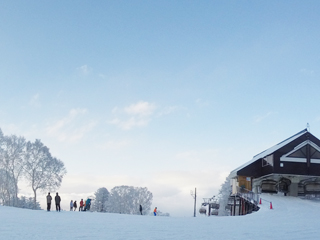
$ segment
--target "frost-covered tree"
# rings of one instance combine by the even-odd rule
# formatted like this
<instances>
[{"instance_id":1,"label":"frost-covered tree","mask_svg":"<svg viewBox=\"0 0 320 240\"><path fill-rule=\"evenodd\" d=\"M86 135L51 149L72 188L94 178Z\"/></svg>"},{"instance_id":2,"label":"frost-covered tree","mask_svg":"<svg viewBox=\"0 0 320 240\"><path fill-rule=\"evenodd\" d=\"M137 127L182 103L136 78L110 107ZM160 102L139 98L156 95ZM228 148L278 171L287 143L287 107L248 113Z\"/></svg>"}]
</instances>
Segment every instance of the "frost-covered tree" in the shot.
<instances>
[{"instance_id":1,"label":"frost-covered tree","mask_svg":"<svg viewBox=\"0 0 320 240\"><path fill-rule=\"evenodd\" d=\"M19 198L19 202L18 207L21 208L32 209L41 210L41 208L39 202L36 202L36 207L34 204L34 199L31 197L28 198L24 196L20 196Z\"/></svg>"},{"instance_id":2,"label":"frost-covered tree","mask_svg":"<svg viewBox=\"0 0 320 240\"><path fill-rule=\"evenodd\" d=\"M22 137L18 137L14 135L8 136L4 136L0 128L0 200L3 205L18 207L21 201L18 197L18 182L23 176L25 180L27 180L34 193L33 203L35 210L37 207L36 194L38 190L44 191L47 190L54 190L60 186L62 179L66 172L63 162L51 156L48 148L42 144L40 140L37 140L33 143L28 142Z\"/></svg>"},{"instance_id":3,"label":"frost-covered tree","mask_svg":"<svg viewBox=\"0 0 320 240\"><path fill-rule=\"evenodd\" d=\"M219 191L219 205L220 205L218 213L219 216L225 216L229 215L228 209L227 211L226 208L228 204L228 199L232 192L230 181L230 176L228 176L225 181L221 186L221 188Z\"/></svg>"},{"instance_id":4,"label":"frost-covered tree","mask_svg":"<svg viewBox=\"0 0 320 240\"><path fill-rule=\"evenodd\" d=\"M9 200L12 204L12 206L18 206L18 183L22 175L23 171L26 141L23 137L18 137L14 135L10 136L5 136L2 138L1 151L0 165L2 169L4 169L6 176L6 180L5 178L6 183ZM14 190L13 198L12 200L9 193L13 184Z\"/></svg>"},{"instance_id":5,"label":"frost-covered tree","mask_svg":"<svg viewBox=\"0 0 320 240\"><path fill-rule=\"evenodd\" d=\"M170 214L169 213L165 213L160 211L157 211L157 216L161 216L170 217ZM151 215L153 216L153 212Z\"/></svg>"},{"instance_id":6,"label":"frost-covered tree","mask_svg":"<svg viewBox=\"0 0 320 240\"><path fill-rule=\"evenodd\" d=\"M26 148L27 155L26 153L24 172L25 170L25 177L32 189L34 194L34 205L36 208L37 191L39 190L43 192L48 190L52 191L56 189L61 186L62 179L66 172L63 162L51 156L49 149L38 139L33 143L27 141Z\"/></svg>"},{"instance_id":7,"label":"frost-covered tree","mask_svg":"<svg viewBox=\"0 0 320 240\"><path fill-rule=\"evenodd\" d=\"M2 205L9 206L13 206L13 200L15 195L15 191L14 182L12 178L9 173L5 170L4 169L0 169L0 200Z\"/></svg>"},{"instance_id":8,"label":"frost-covered tree","mask_svg":"<svg viewBox=\"0 0 320 240\"><path fill-rule=\"evenodd\" d=\"M3 150L4 136L2 131L0 128L0 158L1 160Z\"/></svg>"},{"instance_id":9,"label":"frost-covered tree","mask_svg":"<svg viewBox=\"0 0 320 240\"><path fill-rule=\"evenodd\" d=\"M109 212L119 213L132 214L139 214L139 206L142 205L143 210L143 214L147 214L150 210L152 202L153 196L151 192L147 188L127 186L116 186L111 191L109 204Z\"/></svg>"},{"instance_id":10,"label":"frost-covered tree","mask_svg":"<svg viewBox=\"0 0 320 240\"><path fill-rule=\"evenodd\" d=\"M92 209L93 211L102 212L107 212L109 196L110 194L108 190L104 187L102 187L97 190L94 195L95 195L94 200L92 205Z\"/></svg>"}]
</instances>

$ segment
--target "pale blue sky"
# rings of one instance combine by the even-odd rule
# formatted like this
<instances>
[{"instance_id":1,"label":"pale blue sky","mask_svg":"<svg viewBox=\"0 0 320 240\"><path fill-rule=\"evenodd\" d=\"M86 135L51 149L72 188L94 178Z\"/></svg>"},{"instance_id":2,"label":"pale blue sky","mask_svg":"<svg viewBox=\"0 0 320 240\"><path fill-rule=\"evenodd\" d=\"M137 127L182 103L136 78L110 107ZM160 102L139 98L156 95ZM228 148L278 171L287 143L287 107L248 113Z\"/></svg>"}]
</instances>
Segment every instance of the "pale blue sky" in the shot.
<instances>
[{"instance_id":1,"label":"pale blue sky","mask_svg":"<svg viewBox=\"0 0 320 240\"><path fill-rule=\"evenodd\" d=\"M320 137L320 95L319 66L320 60L319 1L93 1L2 1L0 5L0 127L6 135L15 134L24 136L29 140L40 139L50 148L53 155L65 162L68 172L60 191L66 199L85 197L99 187L106 186L109 190L116 185L147 186L154 195L154 203L160 210L176 215L193 215L192 200L188 190L198 187L199 197L209 197L217 192L227 174L253 156L305 128L309 122L314 136ZM28 188L21 191L28 195Z\"/></svg>"}]
</instances>

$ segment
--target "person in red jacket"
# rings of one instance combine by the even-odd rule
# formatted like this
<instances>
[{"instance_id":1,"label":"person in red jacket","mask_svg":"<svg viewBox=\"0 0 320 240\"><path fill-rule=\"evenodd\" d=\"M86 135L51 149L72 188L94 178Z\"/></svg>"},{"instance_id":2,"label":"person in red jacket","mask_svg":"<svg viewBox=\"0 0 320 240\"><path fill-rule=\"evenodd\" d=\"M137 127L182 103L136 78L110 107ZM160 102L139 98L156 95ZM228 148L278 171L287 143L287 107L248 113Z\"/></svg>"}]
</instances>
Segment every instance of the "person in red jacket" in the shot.
<instances>
[{"instance_id":1,"label":"person in red jacket","mask_svg":"<svg viewBox=\"0 0 320 240\"><path fill-rule=\"evenodd\" d=\"M84 204L83 199L81 199L80 204L79 211L83 211L83 208Z\"/></svg>"}]
</instances>

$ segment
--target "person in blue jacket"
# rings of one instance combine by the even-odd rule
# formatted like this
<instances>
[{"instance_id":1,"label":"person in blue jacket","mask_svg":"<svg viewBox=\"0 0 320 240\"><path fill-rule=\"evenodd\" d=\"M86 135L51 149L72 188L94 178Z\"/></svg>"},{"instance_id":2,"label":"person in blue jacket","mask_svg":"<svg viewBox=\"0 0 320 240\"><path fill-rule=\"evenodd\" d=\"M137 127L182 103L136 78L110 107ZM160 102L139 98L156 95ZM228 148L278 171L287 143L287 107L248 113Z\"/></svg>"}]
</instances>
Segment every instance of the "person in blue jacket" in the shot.
<instances>
[{"instance_id":1,"label":"person in blue jacket","mask_svg":"<svg viewBox=\"0 0 320 240\"><path fill-rule=\"evenodd\" d=\"M84 211L89 210L90 210L91 201L92 200L88 198L86 201L86 203Z\"/></svg>"}]
</instances>

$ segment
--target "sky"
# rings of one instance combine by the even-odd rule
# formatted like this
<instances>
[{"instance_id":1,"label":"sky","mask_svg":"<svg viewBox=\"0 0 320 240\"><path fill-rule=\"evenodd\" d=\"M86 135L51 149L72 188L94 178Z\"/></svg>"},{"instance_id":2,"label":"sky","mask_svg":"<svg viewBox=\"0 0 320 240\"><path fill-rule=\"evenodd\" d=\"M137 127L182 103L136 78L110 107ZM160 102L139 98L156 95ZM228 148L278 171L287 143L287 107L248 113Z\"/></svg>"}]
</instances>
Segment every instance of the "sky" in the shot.
<instances>
[{"instance_id":1,"label":"sky","mask_svg":"<svg viewBox=\"0 0 320 240\"><path fill-rule=\"evenodd\" d=\"M190 215L193 211L193 199L189 191L197 189L198 205L205 198L217 195L221 185L232 170L250 160L253 156L304 129L309 124L311 133L320 138L320 112L317 106L320 101L319 65L320 61L319 1L311 1L184 1L0 1L0 127L5 135L17 134L31 141L39 138L50 150L51 154L64 162L67 172L58 191L62 197L62 206L66 208L71 200L85 198L101 187L106 187L109 191L116 186L125 185L148 188L153 194L153 206L174 216ZM19 185L21 194L32 194L31 187ZM45 193L37 194L44 209Z\"/></svg>"}]
</instances>

